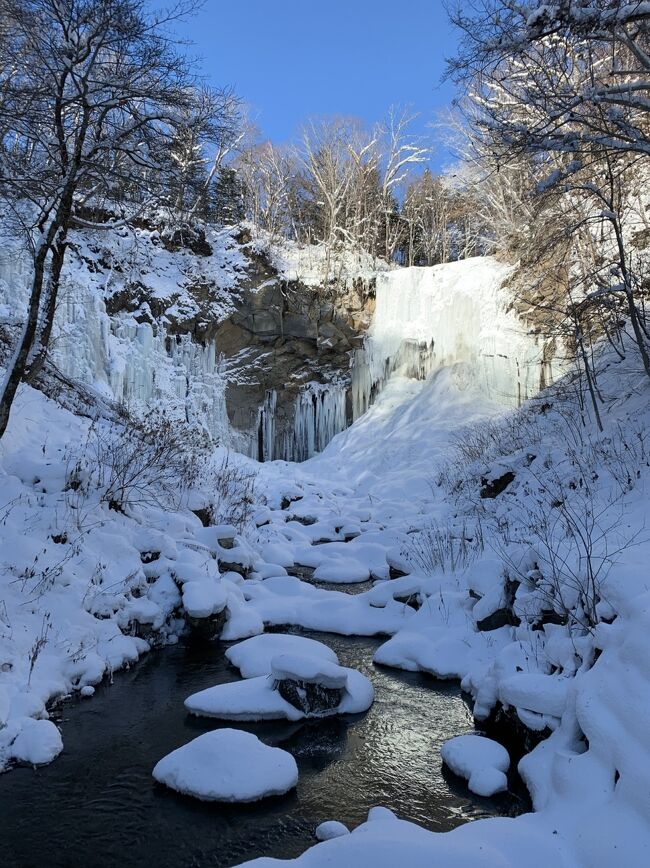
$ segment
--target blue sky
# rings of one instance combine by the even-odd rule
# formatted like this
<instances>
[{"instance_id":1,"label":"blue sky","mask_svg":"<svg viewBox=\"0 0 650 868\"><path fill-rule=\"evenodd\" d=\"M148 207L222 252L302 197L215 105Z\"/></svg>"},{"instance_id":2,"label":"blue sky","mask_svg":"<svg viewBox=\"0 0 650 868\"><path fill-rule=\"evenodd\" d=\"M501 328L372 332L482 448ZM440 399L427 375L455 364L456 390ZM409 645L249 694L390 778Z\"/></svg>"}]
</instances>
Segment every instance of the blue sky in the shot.
<instances>
[{"instance_id":1,"label":"blue sky","mask_svg":"<svg viewBox=\"0 0 650 868\"><path fill-rule=\"evenodd\" d=\"M452 99L451 85L439 85L446 57L454 51L455 35L445 16L442 0L322 0L314 3L307 0L208 0L202 10L188 22L178 27L179 34L194 41L192 52L200 56L207 79L213 84L232 85L250 106L252 115L265 137L281 143L292 139L305 117L333 114L360 117L369 122L383 118L390 104L409 105L421 114L418 123L423 130ZM433 157L434 166L442 165L450 158L441 148Z\"/></svg>"}]
</instances>

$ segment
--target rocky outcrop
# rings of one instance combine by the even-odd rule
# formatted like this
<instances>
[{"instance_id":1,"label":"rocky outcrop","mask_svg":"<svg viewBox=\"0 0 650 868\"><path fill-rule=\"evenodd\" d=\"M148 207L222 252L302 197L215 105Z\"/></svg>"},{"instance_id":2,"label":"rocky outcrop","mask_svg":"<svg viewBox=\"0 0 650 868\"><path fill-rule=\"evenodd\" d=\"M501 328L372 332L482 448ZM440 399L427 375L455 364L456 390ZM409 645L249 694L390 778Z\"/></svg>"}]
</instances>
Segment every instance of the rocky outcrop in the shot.
<instances>
[{"instance_id":1,"label":"rocky outcrop","mask_svg":"<svg viewBox=\"0 0 650 868\"><path fill-rule=\"evenodd\" d=\"M349 394L351 354L360 346L373 313L375 301L374 277L358 278L359 274L373 275L372 265L351 259L348 270L319 246L306 250L290 243L275 248L241 228L177 231L145 221L124 231L101 235L79 231L72 240L68 268L75 287L59 329L64 338L79 317L84 320L85 345L58 340L55 364L76 381L104 384L117 401L146 410L163 403L174 416L202 426L215 443L225 443L261 459L281 457L302 460L320 449L352 419ZM337 278L318 278L319 273L337 273Z\"/></svg>"},{"instance_id":2,"label":"rocky outcrop","mask_svg":"<svg viewBox=\"0 0 650 868\"><path fill-rule=\"evenodd\" d=\"M250 265L240 287L236 310L215 328L214 335L218 349L223 356L230 383L226 393L226 402L229 420L233 430L251 439L254 457L291 457L291 448L286 446L294 428L296 399L308 383L347 389L350 378L350 357L353 350L361 346L374 309L374 282L355 279L345 286L336 283L323 287L287 280L280 276L263 254L253 252L244 246ZM270 436L263 431L263 413L272 392L274 427ZM345 411L346 421L351 421L352 410L348 394Z\"/></svg>"},{"instance_id":3,"label":"rocky outcrop","mask_svg":"<svg viewBox=\"0 0 650 868\"><path fill-rule=\"evenodd\" d=\"M343 690L339 688L329 688L315 683L311 683L290 679L284 679L276 682L276 688L282 697L293 706L308 716L317 716L339 707L343 697Z\"/></svg>"},{"instance_id":4,"label":"rocky outcrop","mask_svg":"<svg viewBox=\"0 0 650 868\"><path fill-rule=\"evenodd\" d=\"M500 494L514 481L516 474L512 471L507 471L499 476L491 478L485 477L481 479L482 486L480 490L480 497L484 499L494 499Z\"/></svg>"}]
</instances>

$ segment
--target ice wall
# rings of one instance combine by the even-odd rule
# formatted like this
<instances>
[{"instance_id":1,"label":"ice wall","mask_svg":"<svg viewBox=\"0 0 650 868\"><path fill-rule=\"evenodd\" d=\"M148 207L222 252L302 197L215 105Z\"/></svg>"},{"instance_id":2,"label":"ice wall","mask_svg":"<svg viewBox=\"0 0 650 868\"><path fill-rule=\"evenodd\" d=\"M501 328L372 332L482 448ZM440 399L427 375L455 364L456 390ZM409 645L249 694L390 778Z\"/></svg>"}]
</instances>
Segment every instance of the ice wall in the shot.
<instances>
[{"instance_id":1,"label":"ice wall","mask_svg":"<svg viewBox=\"0 0 650 868\"><path fill-rule=\"evenodd\" d=\"M544 346L512 309L512 299L502 286L510 268L491 258L475 258L427 268L406 268L377 274L376 311L364 348L356 353L352 363L352 402L354 419L364 414L390 375L397 373L422 380L435 370L459 362L467 363L480 390L490 398L507 405L517 405L538 392L541 387L553 381L556 374Z\"/></svg>"},{"instance_id":2,"label":"ice wall","mask_svg":"<svg viewBox=\"0 0 650 868\"><path fill-rule=\"evenodd\" d=\"M193 340L190 335L170 335L163 325L138 322L131 314L108 315L96 274L77 267L64 274L51 338L50 359L66 375L89 385L101 393L143 414L155 407L180 420L193 423L207 431L215 443L230 444L231 438L225 399L226 381L214 341L203 344ZM31 272L31 263L27 251L7 242L0 250L0 320L17 324L25 316Z\"/></svg>"},{"instance_id":3,"label":"ice wall","mask_svg":"<svg viewBox=\"0 0 650 868\"><path fill-rule=\"evenodd\" d=\"M164 409L170 416L203 428L216 444L230 444L230 433L225 398L227 384L214 340L199 344L188 334L169 334L162 325L137 321L129 315L110 317L106 314L103 302L96 294L82 292L65 293L65 304L58 314L51 354L53 362L70 377L90 384L99 391L125 404L137 412L146 413L150 408Z\"/></svg>"}]
</instances>

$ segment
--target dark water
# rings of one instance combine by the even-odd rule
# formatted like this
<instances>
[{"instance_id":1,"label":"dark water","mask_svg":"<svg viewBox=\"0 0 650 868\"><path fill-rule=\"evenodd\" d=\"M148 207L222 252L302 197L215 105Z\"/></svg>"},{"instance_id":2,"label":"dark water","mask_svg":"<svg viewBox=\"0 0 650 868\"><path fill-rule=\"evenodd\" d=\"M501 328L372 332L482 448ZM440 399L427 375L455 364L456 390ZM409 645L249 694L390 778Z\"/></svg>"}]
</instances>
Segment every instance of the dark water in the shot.
<instances>
[{"instance_id":1,"label":"dark water","mask_svg":"<svg viewBox=\"0 0 650 868\"><path fill-rule=\"evenodd\" d=\"M244 807L210 805L180 796L153 783L150 770L163 755L219 724L187 716L183 706L184 697L207 686L237 679L237 673L229 667L219 644L200 647L178 646L152 653L130 671L116 676L113 686L100 686L94 698L65 703L59 711L66 750L52 765L36 770L18 769L0 777L0 851L6 868L87 868L229 866L263 855L293 858L314 842L313 829L323 820L338 819L353 827L364 820L371 805L383 805L434 830L448 830L469 819L516 811L517 803L511 796L487 801L469 794L462 782L442 773L438 751L445 738L471 730L471 716L457 689L420 676L374 667L371 662L377 640L315 635L337 650L341 663L361 669L373 679L377 699L368 713L354 718L297 724L265 723L240 725L271 744L280 746L294 754L301 772L297 790L286 796Z\"/></svg>"}]
</instances>

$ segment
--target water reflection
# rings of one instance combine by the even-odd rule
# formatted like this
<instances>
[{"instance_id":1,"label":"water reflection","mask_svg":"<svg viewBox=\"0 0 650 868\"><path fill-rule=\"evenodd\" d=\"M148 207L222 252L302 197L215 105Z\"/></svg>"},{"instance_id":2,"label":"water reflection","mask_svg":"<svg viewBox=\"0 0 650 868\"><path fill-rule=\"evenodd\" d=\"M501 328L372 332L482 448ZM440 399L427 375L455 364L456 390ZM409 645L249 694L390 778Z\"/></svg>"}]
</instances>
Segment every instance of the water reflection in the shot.
<instances>
[{"instance_id":1,"label":"water reflection","mask_svg":"<svg viewBox=\"0 0 650 868\"><path fill-rule=\"evenodd\" d=\"M297 790L289 795L242 807L204 804L154 785L150 769L165 754L218 723L186 715L182 700L192 692L237 678L219 646L169 648L145 658L137 667L116 677L113 687L100 687L92 700L71 702L60 709L66 750L53 765L34 771L20 768L0 778L0 808L3 824L3 856L11 868L72 868L91 865L96 868L126 864L175 868L190 866L230 866L259 855L293 857L313 843L313 830L320 821L336 818L352 826L364 821L371 805L382 804L434 830L447 830L466 820L512 810L513 802L504 797L498 802L469 797L465 784L442 772L439 751L444 739L471 729L470 712L455 686L439 684L420 675L373 667L370 661L378 640L316 635L335 649L343 664L361 669L375 682L376 702L365 715L319 722L241 724L269 744L280 746L294 754L301 774Z\"/></svg>"}]
</instances>

